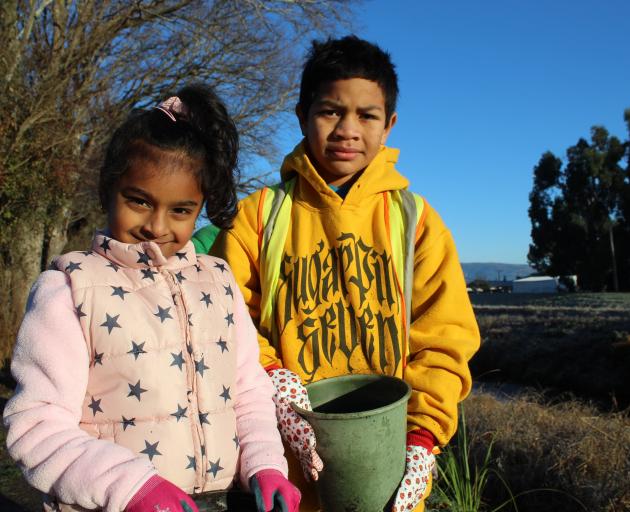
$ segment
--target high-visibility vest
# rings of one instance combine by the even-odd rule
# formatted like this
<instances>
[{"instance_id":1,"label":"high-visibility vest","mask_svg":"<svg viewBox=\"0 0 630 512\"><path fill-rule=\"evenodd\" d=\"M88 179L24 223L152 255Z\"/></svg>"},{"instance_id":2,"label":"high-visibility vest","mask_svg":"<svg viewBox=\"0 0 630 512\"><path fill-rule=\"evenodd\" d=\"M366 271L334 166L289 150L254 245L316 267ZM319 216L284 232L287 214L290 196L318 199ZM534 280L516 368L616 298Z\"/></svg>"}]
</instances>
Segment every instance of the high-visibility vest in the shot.
<instances>
[{"instance_id":1,"label":"high-visibility vest","mask_svg":"<svg viewBox=\"0 0 630 512\"><path fill-rule=\"evenodd\" d=\"M262 189L258 209L258 238L261 299L260 310L260 332L269 338L271 344L278 349L279 342L276 322L272 320L282 258L291 219L292 201L296 177ZM389 228L393 264L399 295L403 303L401 308L404 328L403 369L406 364L406 358L409 332L413 279L415 245L417 228L424 210L424 202L421 196L407 189L382 192L385 205L386 224Z\"/></svg>"}]
</instances>

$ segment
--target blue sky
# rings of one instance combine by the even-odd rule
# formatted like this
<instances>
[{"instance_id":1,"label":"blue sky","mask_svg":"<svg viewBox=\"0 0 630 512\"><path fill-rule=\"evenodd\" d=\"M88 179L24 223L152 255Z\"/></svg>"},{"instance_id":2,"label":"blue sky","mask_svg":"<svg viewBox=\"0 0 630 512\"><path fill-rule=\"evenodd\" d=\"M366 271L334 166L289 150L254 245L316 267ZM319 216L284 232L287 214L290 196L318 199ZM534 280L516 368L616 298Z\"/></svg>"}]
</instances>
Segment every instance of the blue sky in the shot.
<instances>
[{"instance_id":1,"label":"blue sky","mask_svg":"<svg viewBox=\"0 0 630 512\"><path fill-rule=\"evenodd\" d=\"M600 124L622 139L628 139L622 111L630 106L630 0L478 0L425 1L367 0L353 13L355 33L389 51L398 71L401 91L398 109L398 121L387 143L401 150L398 169L410 179L410 189L423 195L437 209L453 233L462 262L525 263L530 239L530 224L527 212L532 181L532 170L546 149L563 158L567 148L581 137L589 138L591 125ZM288 124L281 150L288 152L299 139L298 123L292 119Z\"/></svg>"}]
</instances>

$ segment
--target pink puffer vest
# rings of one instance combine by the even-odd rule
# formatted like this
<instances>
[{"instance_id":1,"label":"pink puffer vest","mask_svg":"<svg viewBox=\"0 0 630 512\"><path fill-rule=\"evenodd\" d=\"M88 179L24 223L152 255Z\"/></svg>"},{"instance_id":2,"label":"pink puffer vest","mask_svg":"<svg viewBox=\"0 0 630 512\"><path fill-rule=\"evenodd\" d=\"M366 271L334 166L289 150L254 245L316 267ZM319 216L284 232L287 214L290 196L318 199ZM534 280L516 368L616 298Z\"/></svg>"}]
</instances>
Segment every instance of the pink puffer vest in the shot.
<instances>
[{"instance_id":1,"label":"pink puffer vest","mask_svg":"<svg viewBox=\"0 0 630 512\"><path fill-rule=\"evenodd\" d=\"M161 475L189 493L228 488L236 476L239 448L232 398L236 393L236 346L234 342L233 291L236 285L227 266L222 260L208 256L197 256L191 241L175 255L165 260L157 244L150 242L132 245L120 243L100 233L95 236L91 251L69 253L56 259L55 266L70 277L74 303L91 356L90 374L80 427L95 437L113 441L149 458Z\"/></svg>"}]
</instances>

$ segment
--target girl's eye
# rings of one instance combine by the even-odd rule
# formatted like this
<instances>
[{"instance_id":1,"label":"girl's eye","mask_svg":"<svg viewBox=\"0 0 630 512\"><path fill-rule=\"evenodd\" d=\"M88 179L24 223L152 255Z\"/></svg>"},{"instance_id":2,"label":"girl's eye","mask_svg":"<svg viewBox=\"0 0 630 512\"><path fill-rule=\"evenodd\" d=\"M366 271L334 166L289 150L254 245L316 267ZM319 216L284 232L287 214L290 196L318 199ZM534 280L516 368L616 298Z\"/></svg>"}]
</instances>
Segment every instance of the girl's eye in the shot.
<instances>
[{"instance_id":1,"label":"girl's eye","mask_svg":"<svg viewBox=\"0 0 630 512\"><path fill-rule=\"evenodd\" d=\"M144 199L139 197L128 197L127 199L130 203L143 207L150 207L149 203Z\"/></svg>"},{"instance_id":2,"label":"girl's eye","mask_svg":"<svg viewBox=\"0 0 630 512\"><path fill-rule=\"evenodd\" d=\"M173 211L174 214L182 216L186 215L190 215L192 212L192 210L188 208L180 207L182 208L174 208Z\"/></svg>"}]
</instances>

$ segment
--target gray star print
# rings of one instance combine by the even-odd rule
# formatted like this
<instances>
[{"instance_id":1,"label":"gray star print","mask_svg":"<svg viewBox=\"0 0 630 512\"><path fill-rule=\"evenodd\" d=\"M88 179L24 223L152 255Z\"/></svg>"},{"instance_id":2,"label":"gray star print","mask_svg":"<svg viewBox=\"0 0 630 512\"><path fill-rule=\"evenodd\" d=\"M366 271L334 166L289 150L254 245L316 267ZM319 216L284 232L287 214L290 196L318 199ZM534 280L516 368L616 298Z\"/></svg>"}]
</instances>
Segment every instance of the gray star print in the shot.
<instances>
[{"instance_id":1,"label":"gray star print","mask_svg":"<svg viewBox=\"0 0 630 512\"><path fill-rule=\"evenodd\" d=\"M171 353L171 355L173 358L173 360L170 366L178 366L181 371L184 363L183 352L181 351L180 350L179 354Z\"/></svg>"},{"instance_id":2,"label":"gray star print","mask_svg":"<svg viewBox=\"0 0 630 512\"><path fill-rule=\"evenodd\" d=\"M115 264L116 263L110 261L108 265L106 265L106 267L110 267L116 272L118 272L119 266Z\"/></svg>"},{"instance_id":3,"label":"gray star print","mask_svg":"<svg viewBox=\"0 0 630 512\"><path fill-rule=\"evenodd\" d=\"M176 417L178 423L182 417L186 418L187 416L186 415L187 407L183 408L178 404L177 407L177 411L173 413L170 415Z\"/></svg>"},{"instance_id":4,"label":"gray star print","mask_svg":"<svg viewBox=\"0 0 630 512\"><path fill-rule=\"evenodd\" d=\"M185 469L191 469L196 470L196 461L194 457L195 456L187 456L188 460L188 467L187 465Z\"/></svg>"},{"instance_id":5,"label":"gray star print","mask_svg":"<svg viewBox=\"0 0 630 512\"><path fill-rule=\"evenodd\" d=\"M231 325L229 324L234 324L233 315L232 313L228 313L225 319L227 322L227 326Z\"/></svg>"},{"instance_id":6,"label":"gray star print","mask_svg":"<svg viewBox=\"0 0 630 512\"><path fill-rule=\"evenodd\" d=\"M154 275L158 273L150 268L147 269L140 269L143 275L142 279L150 279L153 281L155 281Z\"/></svg>"},{"instance_id":7,"label":"gray star print","mask_svg":"<svg viewBox=\"0 0 630 512\"><path fill-rule=\"evenodd\" d=\"M229 349L227 346L227 342L221 338L220 338L218 342L215 343L221 348L221 353L226 352L224 351L229 351Z\"/></svg>"},{"instance_id":8,"label":"gray star print","mask_svg":"<svg viewBox=\"0 0 630 512\"><path fill-rule=\"evenodd\" d=\"M82 317L87 316L82 310L83 304L82 302L81 304L77 305L75 309L77 315L79 319Z\"/></svg>"},{"instance_id":9,"label":"gray star print","mask_svg":"<svg viewBox=\"0 0 630 512\"><path fill-rule=\"evenodd\" d=\"M240 445L239 439L237 435L237 433L236 432L233 439L232 439L235 444L236 449L238 449Z\"/></svg>"},{"instance_id":10,"label":"gray star print","mask_svg":"<svg viewBox=\"0 0 630 512\"><path fill-rule=\"evenodd\" d=\"M100 406L101 400L102 399L95 400L92 396L91 401L91 402L88 406L88 408L92 409L93 413L93 416L95 416L97 412L103 412L103 411Z\"/></svg>"},{"instance_id":11,"label":"gray star print","mask_svg":"<svg viewBox=\"0 0 630 512\"><path fill-rule=\"evenodd\" d=\"M123 301L124 299L124 295L129 293L131 292L126 291L121 287L123 286L111 286L111 287L113 291L111 295L112 296L119 296Z\"/></svg>"},{"instance_id":12,"label":"gray star print","mask_svg":"<svg viewBox=\"0 0 630 512\"><path fill-rule=\"evenodd\" d=\"M230 297L234 298L233 292L231 288L231 285L227 284L229 285L225 286L224 287L227 296L232 296Z\"/></svg>"},{"instance_id":13,"label":"gray star print","mask_svg":"<svg viewBox=\"0 0 630 512\"><path fill-rule=\"evenodd\" d=\"M205 303L207 308L208 308L211 303L212 305L212 301L210 295L202 291L202 297L200 300L200 301Z\"/></svg>"},{"instance_id":14,"label":"gray star print","mask_svg":"<svg viewBox=\"0 0 630 512\"><path fill-rule=\"evenodd\" d=\"M186 259L184 260L188 261L187 254L186 252L180 253L181 252L176 252L175 255L180 259L178 260Z\"/></svg>"},{"instance_id":15,"label":"gray star print","mask_svg":"<svg viewBox=\"0 0 630 512\"><path fill-rule=\"evenodd\" d=\"M135 417L133 418L128 419L123 416L122 415L122 420L123 430L126 430L127 427L136 426L135 423Z\"/></svg>"},{"instance_id":16,"label":"gray star print","mask_svg":"<svg viewBox=\"0 0 630 512\"><path fill-rule=\"evenodd\" d=\"M225 264L221 263L215 262L214 267L220 269L222 273L226 271L226 269Z\"/></svg>"},{"instance_id":17,"label":"gray star print","mask_svg":"<svg viewBox=\"0 0 630 512\"><path fill-rule=\"evenodd\" d=\"M198 415L200 423L203 425L204 423L210 425L210 423L207 418L207 417L209 413L199 413Z\"/></svg>"},{"instance_id":18,"label":"gray star print","mask_svg":"<svg viewBox=\"0 0 630 512\"><path fill-rule=\"evenodd\" d=\"M223 392L220 394L218 395L220 396L224 399L224 403L227 403L227 400L231 400L230 393L229 394L230 388L228 387L227 389L226 387L222 385L223 388Z\"/></svg>"},{"instance_id":19,"label":"gray star print","mask_svg":"<svg viewBox=\"0 0 630 512\"><path fill-rule=\"evenodd\" d=\"M81 263L72 262L72 260L67 266L65 269L69 274L73 272L75 270L82 270L81 266Z\"/></svg>"},{"instance_id":20,"label":"gray star print","mask_svg":"<svg viewBox=\"0 0 630 512\"><path fill-rule=\"evenodd\" d=\"M216 478L217 473L222 470L224 469L224 468L220 466L220 458L215 462L209 461L209 468L206 473L212 473L214 478Z\"/></svg>"},{"instance_id":21,"label":"gray star print","mask_svg":"<svg viewBox=\"0 0 630 512\"><path fill-rule=\"evenodd\" d=\"M100 324L100 326L102 326L107 327L108 331L108 334L112 334L111 333L114 328L121 328L117 321L120 315L113 316L113 317L106 313L106 319L104 323Z\"/></svg>"},{"instance_id":22,"label":"gray star print","mask_svg":"<svg viewBox=\"0 0 630 512\"><path fill-rule=\"evenodd\" d=\"M180 284L183 283L181 282L187 279L183 276L183 275L181 271L175 274L175 276Z\"/></svg>"},{"instance_id":23,"label":"gray star print","mask_svg":"<svg viewBox=\"0 0 630 512\"><path fill-rule=\"evenodd\" d=\"M159 445L159 441L157 442L152 444L145 440L145 449L139 452L148 455L149 459L152 460L154 456L162 455L157 449L158 443Z\"/></svg>"},{"instance_id":24,"label":"gray star print","mask_svg":"<svg viewBox=\"0 0 630 512\"><path fill-rule=\"evenodd\" d=\"M106 254L108 250L110 250L109 242L111 241L106 238L105 237L100 245L100 246L103 250Z\"/></svg>"},{"instance_id":25,"label":"gray star print","mask_svg":"<svg viewBox=\"0 0 630 512\"><path fill-rule=\"evenodd\" d=\"M150 259L147 253L145 252L136 251L138 254L139 258L137 261L137 263L141 263L147 265L151 264L150 263Z\"/></svg>"},{"instance_id":26,"label":"gray star print","mask_svg":"<svg viewBox=\"0 0 630 512\"><path fill-rule=\"evenodd\" d=\"M162 308L162 307L158 305L158 312L154 314L154 316L159 317L162 324L166 319L171 319L173 318L170 314L169 312L171 308L172 307Z\"/></svg>"},{"instance_id":27,"label":"gray star print","mask_svg":"<svg viewBox=\"0 0 630 512\"><path fill-rule=\"evenodd\" d=\"M141 388L140 384L140 380L138 380L138 382L134 385L133 385L129 383L128 384L130 390L127 396L128 397L135 396L139 402L140 400L141 402L141 394L147 391L146 389Z\"/></svg>"},{"instance_id":28,"label":"gray star print","mask_svg":"<svg viewBox=\"0 0 630 512\"><path fill-rule=\"evenodd\" d=\"M147 352L143 350L143 348L146 342L139 344L132 340L132 349L126 353L130 354L134 354L134 359L137 360L139 356L139 355L144 354L148 353Z\"/></svg>"},{"instance_id":29,"label":"gray star print","mask_svg":"<svg viewBox=\"0 0 630 512\"><path fill-rule=\"evenodd\" d=\"M204 362L204 357L202 357L199 361L195 361L195 371L199 373L200 373L201 377L203 378L204 371L210 368L206 366Z\"/></svg>"},{"instance_id":30,"label":"gray star print","mask_svg":"<svg viewBox=\"0 0 630 512\"><path fill-rule=\"evenodd\" d=\"M193 313L189 313L188 316L188 324L189 326L193 326L193 324L191 320L192 314Z\"/></svg>"},{"instance_id":31,"label":"gray star print","mask_svg":"<svg viewBox=\"0 0 630 512\"><path fill-rule=\"evenodd\" d=\"M96 364L100 364L102 367L102 358L104 354L105 353L99 353L95 351L94 358L93 366L96 366Z\"/></svg>"}]
</instances>

